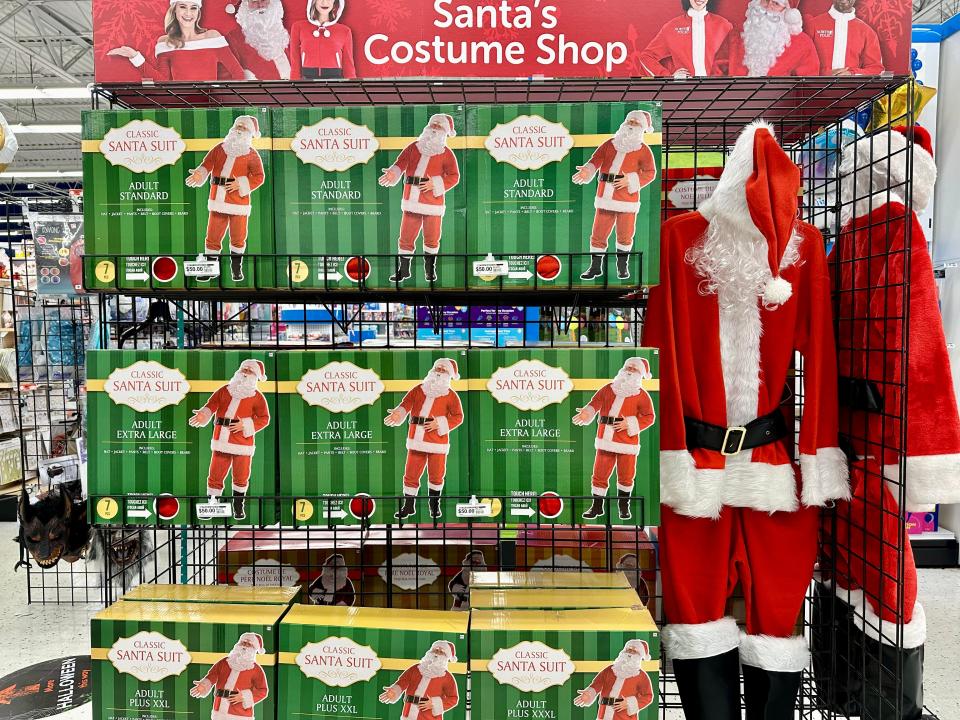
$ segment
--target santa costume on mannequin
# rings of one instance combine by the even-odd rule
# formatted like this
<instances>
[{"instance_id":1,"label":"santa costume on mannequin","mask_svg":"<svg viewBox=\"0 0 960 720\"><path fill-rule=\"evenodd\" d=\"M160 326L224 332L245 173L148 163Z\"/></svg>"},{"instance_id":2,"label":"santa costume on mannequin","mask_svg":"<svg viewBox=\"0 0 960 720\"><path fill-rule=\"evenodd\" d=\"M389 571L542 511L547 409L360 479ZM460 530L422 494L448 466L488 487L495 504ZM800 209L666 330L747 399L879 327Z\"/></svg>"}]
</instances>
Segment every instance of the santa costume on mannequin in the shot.
<instances>
[{"instance_id":1,"label":"santa costume on mannequin","mask_svg":"<svg viewBox=\"0 0 960 720\"><path fill-rule=\"evenodd\" d=\"M262 638L258 633L248 632L241 635L237 643L228 656L215 663L205 677L195 682L189 692L192 698L206 698L213 692L214 697L210 720L232 720L253 718L255 714L255 706L267 697L269 691L265 673L256 660L257 655L265 652Z\"/></svg>"},{"instance_id":2,"label":"santa costume on mannequin","mask_svg":"<svg viewBox=\"0 0 960 720\"><path fill-rule=\"evenodd\" d=\"M447 139L456 136L453 118L446 114L434 114L422 131L417 141L406 146L392 166L384 170L379 180L380 186L393 187L403 180L402 217L398 244L400 253L395 273L389 278L391 282L401 282L411 277L411 256L415 251L417 237L422 231L425 279L429 282L436 281L436 261L439 250L446 193L458 184L460 177L457 158L447 144Z\"/></svg>"},{"instance_id":3,"label":"santa costume on mannequin","mask_svg":"<svg viewBox=\"0 0 960 720\"><path fill-rule=\"evenodd\" d=\"M400 520L415 513L421 477L426 469L428 476L428 489L431 518L441 518L440 498L445 481L446 459L450 449L450 433L463 423L463 411L459 395L451 388L451 381L461 379L456 360L442 358L437 360L423 381L407 392L401 402L384 420L385 426L396 427L402 425L406 418L410 422L406 443L407 454L403 480L404 503L395 515Z\"/></svg>"},{"instance_id":4,"label":"santa costume on mannequin","mask_svg":"<svg viewBox=\"0 0 960 720\"><path fill-rule=\"evenodd\" d=\"M627 642L615 661L598 673L587 688L579 692L573 703L578 707L588 707L598 699L597 720L635 720L641 711L651 705L654 697L652 684L648 674L642 669L642 663L651 659L647 642L635 639Z\"/></svg>"},{"instance_id":5,"label":"santa costume on mannequin","mask_svg":"<svg viewBox=\"0 0 960 720\"><path fill-rule=\"evenodd\" d=\"M812 36L820 61L820 75L879 75L884 69L879 39L875 30L856 16L856 0L833 0L833 4L827 12L806 21L806 31Z\"/></svg>"},{"instance_id":6,"label":"santa costume on mannequin","mask_svg":"<svg viewBox=\"0 0 960 720\"><path fill-rule=\"evenodd\" d=\"M227 41L243 68L245 80L290 80L291 68L287 53L290 37L283 24L284 8L281 0L241 0L239 7L231 3L226 6L227 14L234 14L238 26L226 34Z\"/></svg>"},{"instance_id":7,"label":"santa costume on mannequin","mask_svg":"<svg viewBox=\"0 0 960 720\"><path fill-rule=\"evenodd\" d=\"M267 380L263 363L258 360L248 359L243 361L230 382L214 392L204 406L194 411L188 423L191 427L200 428L214 421L214 429L211 441L212 452L207 482L207 494L212 499L219 498L223 492L225 479L228 472L232 472L234 519L245 518L245 496L248 490L252 460L255 453L255 434L267 426L270 421L269 409L265 397L257 388L257 383Z\"/></svg>"},{"instance_id":8,"label":"santa costume on mannequin","mask_svg":"<svg viewBox=\"0 0 960 720\"><path fill-rule=\"evenodd\" d=\"M796 7L798 0L749 0L742 33L732 38L730 65L730 75L746 75L754 77L773 76L802 76L818 74L820 63L813 41L803 30L802 16Z\"/></svg>"},{"instance_id":9,"label":"santa costume on mannequin","mask_svg":"<svg viewBox=\"0 0 960 720\"><path fill-rule=\"evenodd\" d=\"M381 702L391 704L404 702L400 720L432 720L442 718L444 713L457 706L459 699L457 684L448 667L450 662L456 662L456 647L448 641L439 640L434 642L419 663L411 666L404 671L393 685L384 688L384 692L378 697Z\"/></svg>"},{"instance_id":10,"label":"santa costume on mannequin","mask_svg":"<svg viewBox=\"0 0 960 720\"><path fill-rule=\"evenodd\" d=\"M662 226L660 286L652 288L642 344L660 348L661 520L661 560L666 626L663 636L666 651L673 661L686 720L729 720L740 717L738 664L742 663L747 718L792 719L801 673L810 659L805 639L792 634L815 564L820 507L849 495L847 461L838 444L836 357L824 243L819 230L797 219L800 171L778 145L770 126L762 121L748 125L737 140L712 197L697 210L674 217ZM799 433L799 468L791 461L794 439L781 407L796 350L803 354L805 405ZM739 579L746 599L746 632L741 635L733 618L724 616L725 603Z\"/></svg>"},{"instance_id":11,"label":"santa costume on mannequin","mask_svg":"<svg viewBox=\"0 0 960 720\"><path fill-rule=\"evenodd\" d=\"M629 260L634 240L636 217L640 207L640 190L656 178L656 165L653 154L644 141L644 135L653 131L651 115L645 111L635 110L629 112L614 137L601 144L586 164L579 167L572 179L575 184L585 185L597 177L598 185L594 202L595 216L590 239L591 264L581 275L581 279L593 279L603 274L610 233L615 231L618 279L630 278Z\"/></svg>"},{"instance_id":12,"label":"santa costume on mannequin","mask_svg":"<svg viewBox=\"0 0 960 720\"><path fill-rule=\"evenodd\" d=\"M259 153L253 146L253 140L261 136L257 116L241 115L236 118L228 135L207 153L199 167L192 169L185 182L187 186L194 188L201 187L209 178L208 219L205 241L205 252L208 260L219 262L224 237L229 229L232 279L238 282L243 280L243 257L246 247L249 219L252 211L251 196L265 181L264 167ZM211 281L212 277L202 277L197 280Z\"/></svg>"},{"instance_id":13,"label":"santa costume on mannequin","mask_svg":"<svg viewBox=\"0 0 960 720\"><path fill-rule=\"evenodd\" d=\"M355 602L355 588L348 575L348 571L343 554L334 554L327 558L323 565L320 576L309 586L309 598L311 603L316 605L352 607Z\"/></svg>"},{"instance_id":14,"label":"santa costume on mannequin","mask_svg":"<svg viewBox=\"0 0 960 720\"><path fill-rule=\"evenodd\" d=\"M728 59L728 37L732 30L732 24L725 18L707 10L709 0L681 0L683 14L667 21L641 54L640 62L643 73L653 76L671 76L681 79L695 76L726 75Z\"/></svg>"},{"instance_id":15,"label":"santa costume on mannequin","mask_svg":"<svg viewBox=\"0 0 960 720\"><path fill-rule=\"evenodd\" d=\"M575 425L584 426L597 419L597 434L594 442L596 452L591 484L593 503L583 514L584 519L593 519L605 514L604 506L610 478L615 468L617 473L617 490L620 520L631 518L630 502L636 473L636 461L640 448L639 435L655 423L655 414L651 397L643 387L643 380L651 378L648 361L640 356L628 359L613 381L599 389L584 408L580 408L572 420Z\"/></svg>"}]
</instances>

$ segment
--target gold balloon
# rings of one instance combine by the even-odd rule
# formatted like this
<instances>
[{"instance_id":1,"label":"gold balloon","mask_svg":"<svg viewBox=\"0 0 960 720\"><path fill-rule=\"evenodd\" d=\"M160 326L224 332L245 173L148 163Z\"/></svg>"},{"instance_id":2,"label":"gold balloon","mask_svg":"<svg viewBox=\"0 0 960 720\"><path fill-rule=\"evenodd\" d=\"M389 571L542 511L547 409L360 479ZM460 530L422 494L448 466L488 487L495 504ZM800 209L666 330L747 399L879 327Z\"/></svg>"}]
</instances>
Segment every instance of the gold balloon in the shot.
<instances>
[{"instance_id":1,"label":"gold balloon","mask_svg":"<svg viewBox=\"0 0 960 720\"><path fill-rule=\"evenodd\" d=\"M908 125L908 118L910 102L912 96L912 119L914 123L924 108L936 94L937 89L911 81L899 87L891 94L874 102L869 132L892 125Z\"/></svg>"}]
</instances>

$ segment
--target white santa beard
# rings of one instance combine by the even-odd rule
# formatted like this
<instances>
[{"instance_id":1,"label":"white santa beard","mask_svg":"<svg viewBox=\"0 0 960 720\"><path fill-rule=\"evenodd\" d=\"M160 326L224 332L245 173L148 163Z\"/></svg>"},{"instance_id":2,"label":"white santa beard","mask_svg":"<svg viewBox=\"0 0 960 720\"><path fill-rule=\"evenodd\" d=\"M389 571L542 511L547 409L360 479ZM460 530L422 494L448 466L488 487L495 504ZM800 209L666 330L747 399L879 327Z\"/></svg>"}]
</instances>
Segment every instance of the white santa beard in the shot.
<instances>
[{"instance_id":1,"label":"white santa beard","mask_svg":"<svg viewBox=\"0 0 960 720\"><path fill-rule=\"evenodd\" d=\"M643 378L639 373L630 373L622 369L617 374L611 384L615 394L620 397L628 397L636 395L641 391Z\"/></svg>"},{"instance_id":2,"label":"white santa beard","mask_svg":"<svg viewBox=\"0 0 960 720\"><path fill-rule=\"evenodd\" d=\"M637 128L626 125L621 125L614 137L612 142L616 150L620 152L631 152L637 150L642 146L644 133L642 128Z\"/></svg>"},{"instance_id":3,"label":"white santa beard","mask_svg":"<svg viewBox=\"0 0 960 720\"><path fill-rule=\"evenodd\" d=\"M247 132L242 132L234 128L228 134L222 143L225 151L228 155L235 156L240 156L245 155L251 150L252 144L252 134Z\"/></svg>"},{"instance_id":4,"label":"white santa beard","mask_svg":"<svg viewBox=\"0 0 960 720\"><path fill-rule=\"evenodd\" d=\"M769 70L790 43L790 30L783 18L783 13L770 13L759 6L757 0L750 0L742 34L744 49L744 64L748 69L750 76L765 76Z\"/></svg>"},{"instance_id":5,"label":"white santa beard","mask_svg":"<svg viewBox=\"0 0 960 720\"><path fill-rule=\"evenodd\" d=\"M418 668L423 676L429 678L435 678L444 675L447 671L448 664L446 658L442 656L436 655L431 652L424 656L418 664Z\"/></svg>"},{"instance_id":6,"label":"white santa beard","mask_svg":"<svg viewBox=\"0 0 960 720\"><path fill-rule=\"evenodd\" d=\"M622 679L634 677L640 674L642 667L642 659L639 655L624 653L622 651L612 665L612 670L617 677Z\"/></svg>"},{"instance_id":7,"label":"white santa beard","mask_svg":"<svg viewBox=\"0 0 960 720\"><path fill-rule=\"evenodd\" d=\"M447 136L445 132L441 130L436 130L426 127L421 133L417 142L417 146L421 154L425 156L433 156L442 153L446 147L445 141Z\"/></svg>"},{"instance_id":8,"label":"white santa beard","mask_svg":"<svg viewBox=\"0 0 960 720\"><path fill-rule=\"evenodd\" d=\"M255 377L238 373L237 372L228 384L227 389L232 398L243 399L251 397L257 392L257 381Z\"/></svg>"},{"instance_id":9,"label":"white santa beard","mask_svg":"<svg viewBox=\"0 0 960 720\"><path fill-rule=\"evenodd\" d=\"M449 375L439 373L432 371L423 379L422 388L427 398L435 398L445 395L449 392L451 385L451 379Z\"/></svg>"},{"instance_id":10,"label":"white santa beard","mask_svg":"<svg viewBox=\"0 0 960 720\"><path fill-rule=\"evenodd\" d=\"M256 664L256 650L252 648L247 648L235 647L229 654L227 658L227 662L230 668L236 671L242 671L251 669Z\"/></svg>"},{"instance_id":11,"label":"white santa beard","mask_svg":"<svg viewBox=\"0 0 960 720\"><path fill-rule=\"evenodd\" d=\"M289 44L289 33L283 25L283 7L280 0L273 0L267 9L260 11L253 11L249 9L246 2L242 3L236 15L237 23L241 27L245 40L260 56L269 61L273 61L284 54Z\"/></svg>"}]
</instances>

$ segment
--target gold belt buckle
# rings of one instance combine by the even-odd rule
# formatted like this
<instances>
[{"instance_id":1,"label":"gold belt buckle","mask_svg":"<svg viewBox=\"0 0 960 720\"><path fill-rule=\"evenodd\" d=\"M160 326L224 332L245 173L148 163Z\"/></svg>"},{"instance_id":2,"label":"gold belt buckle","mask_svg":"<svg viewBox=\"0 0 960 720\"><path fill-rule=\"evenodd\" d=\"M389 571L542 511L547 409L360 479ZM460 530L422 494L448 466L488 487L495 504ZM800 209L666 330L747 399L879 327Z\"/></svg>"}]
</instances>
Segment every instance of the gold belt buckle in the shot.
<instances>
[{"instance_id":1,"label":"gold belt buckle","mask_svg":"<svg viewBox=\"0 0 960 720\"><path fill-rule=\"evenodd\" d=\"M744 444L747 430L742 426L736 426L727 428L724 438L721 450L721 454L725 456L732 456L740 453ZM727 452L728 441L732 432L740 432L740 439L736 449L731 452Z\"/></svg>"}]
</instances>

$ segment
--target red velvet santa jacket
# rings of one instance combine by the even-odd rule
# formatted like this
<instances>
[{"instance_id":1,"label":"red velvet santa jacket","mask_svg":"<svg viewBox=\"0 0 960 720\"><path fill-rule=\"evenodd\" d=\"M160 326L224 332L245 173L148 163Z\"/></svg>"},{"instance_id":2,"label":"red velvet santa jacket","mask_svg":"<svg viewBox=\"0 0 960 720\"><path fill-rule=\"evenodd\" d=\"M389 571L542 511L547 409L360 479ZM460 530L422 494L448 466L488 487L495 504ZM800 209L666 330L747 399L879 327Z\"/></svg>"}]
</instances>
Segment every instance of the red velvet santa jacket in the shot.
<instances>
[{"instance_id":1,"label":"red velvet santa jacket","mask_svg":"<svg viewBox=\"0 0 960 720\"><path fill-rule=\"evenodd\" d=\"M202 410L202 421L205 426L211 419L222 420L240 419L242 424L240 431L231 431L228 423L215 422L211 443L212 450L230 454L252 456L255 452L255 434L270 423L269 409L264 395L258 390L250 397L239 400L230 395L227 386L223 386L213 393Z\"/></svg>"},{"instance_id":2,"label":"red velvet santa jacket","mask_svg":"<svg viewBox=\"0 0 960 720\"><path fill-rule=\"evenodd\" d=\"M457 705L459 701L457 684L452 674L447 672L436 678L425 678L422 674L418 665L413 665L405 670L392 687L400 689L403 694L403 712L401 716L403 720L432 720L443 717L444 713ZM413 697L428 698L430 702L430 710L419 710L418 703L407 702L406 697Z\"/></svg>"},{"instance_id":3,"label":"red velvet santa jacket","mask_svg":"<svg viewBox=\"0 0 960 720\"><path fill-rule=\"evenodd\" d=\"M851 15L845 26L845 40L840 36L843 32L844 23L835 17L832 8L829 12L805 20L804 29L813 39L820 61L820 75L831 75L834 67L846 67L856 75L879 74L884 70L879 40L876 32L863 21ZM833 61L835 45L837 41L845 42L845 52L841 64L835 66Z\"/></svg>"},{"instance_id":4,"label":"red velvet santa jacket","mask_svg":"<svg viewBox=\"0 0 960 720\"><path fill-rule=\"evenodd\" d=\"M703 16L704 34L703 48L699 48L699 57L694 46L694 19L689 13L678 16L668 21L642 52L640 62L644 73L654 76L672 76L678 70L684 69L691 75L726 75L728 60L728 37L732 29L731 23L721 16L707 11Z\"/></svg>"},{"instance_id":5,"label":"red velvet santa jacket","mask_svg":"<svg viewBox=\"0 0 960 720\"><path fill-rule=\"evenodd\" d=\"M337 23L322 29L305 19L294 23L290 30L289 58L291 69L290 79L303 79L302 68L327 69L340 68L345 79L357 78L354 62L352 30L347 26ZM329 36L324 36L324 30L329 31Z\"/></svg>"},{"instance_id":6,"label":"red velvet santa jacket","mask_svg":"<svg viewBox=\"0 0 960 720\"><path fill-rule=\"evenodd\" d=\"M245 79L274 80L289 79L291 71L289 59L286 54L282 54L273 60L267 60L256 50L247 41L242 28L238 26L225 36L233 53L238 60L243 70Z\"/></svg>"},{"instance_id":7,"label":"red velvet santa jacket","mask_svg":"<svg viewBox=\"0 0 960 720\"><path fill-rule=\"evenodd\" d=\"M404 212L435 216L443 216L445 211L444 194L457 185L460 177L456 155L447 147L439 154L428 156L422 154L416 141L406 146L390 170L400 173L400 179L390 185L395 185L402 180L404 184L401 208ZM430 189L425 192L420 190L419 185L407 183L406 178L430 179Z\"/></svg>"},{"instance_id":8,"label":"red velvet santa jacket","mask_svg":"<svg viewBox=\"0 0 960 720\"><path fill-rule=\"evenodd\" d=\"M461 425L464 419L461 402L456 392L450 389L445 395L428 399L420 384L406 393L400 404L410 420L406 445L406 449L429 453L448 454L450 449L449 433ZM423 425L414 424L413 418L435 418L439 427L434 431L427 431Z\"/></svg>"},{"instance_id":9,"label":"red velvet santa jacket","mask_svg":"<svg viewBox=\"0 0 960 720\"><path fill-rule=\"evenodd\" d=\"M254 718L254 706L266 698L269 691L265 673L258 663L248 670L236 671L229 666L227 659L223 658L215 663L204 678L211 685L204 697L218 690L229 691L234 690L240 693L242 705L231 705L228 698L214 695L211 720L234 720L238 718Z\"/></svg>"},{"instance_id":10,"label":"red velvet santa jacket","mask_svg":"<svg viewBox=\"0 0 960 720\"><path fill-rule=\"evenodd\" d=\"M609 139L596 149L585 167L593 173L602 173L610 175L623 175L629 183L626 189L617 189L613 182L599 180L594 204L595 208L617 212L638 212L640 205L639 191L656 178L656 166L650 147L643 143L637 150L625 152L618 151L613 143L613 139Z\"/></svg>"},{"instance_id":11,"label":"red velvet santa jacket","mask_svg":"<svg viewBox=\"0 0 960 720\"><path fill-rule=\"evenodd\" d=\"M219 143L207 153L201 165L206 174L205 179L210 178L210 189L207 210L230 215L242 215L249 216L251 212L251 193L262 185L266 179L260 154L254 149L241 156L229 155L224 149L223 143ZM224 184L214 184L213 177L236 179L240 187L235 191L228 192Z\"/></svg>"},{"instance_id":12,"label":"red velvet santa jacket","mask_svg":"<svg viewBox=\"0 0 960 720\"><path fill-rule=\"evenodd\" d=\"M139 52L130 62L138 69L143 78L160 82L169 81L195 81L244 80L243 70L224 37L217 36L205 39L187 41L182 48L176 48L164 41L158 41L155 48L155 61L150 61Z\"/></svg>"},{"instance_id":13,"label":"red velvet santa jacket","mask_svg":"<svg viewBox=\"0 0 960 720\"><path fill-rule=\"evenodd\" d=\"M783 76L814 76L819 74L820 61L812 39L806 33L802 32L791 36L789 44L765 74L770 77ZM743 64L744 54L743 40L740 35L735 33L731 37L731 47L729 75L734 76L746 76L750 74L748 68Z\"/></svg>"},{"instance_id":14,"label":"red velvet santa jacket","mask_svg":"<svg viewBox=\"0 0 960 720\"><path fill-rule=\"evenodd\" d=\"M612 383L608 383L595 393L588 404L599 417L621 418L627 423L626 430L615 431L612 424L601 424L597 417L597 435L595 442L595 449L621 454L638 455L640 449L639 436L642 431L652 426L655 421L655 414L651 398L647 392L641 389L639 394L625 397L619 396L614 392Z\"/></svg>"},{"instance_id":15,"label":"red velvet santa jacket","mask_svg":"<svg viewBox=\"0 0 960 720\"><path fill-rule=\"evenodd\" d=\"M619 678L614 672L611 665L596 675L589 687L599 695L598 699L597 720L635 720L640 711L649 706L653 700L653 691L650 679L646 672L641 671L638 675L627 678ZM604 705L599 702L604 698L621 699L625 701L625 709L618 711L611 705Z\"/></svg>"}]
</instances>

